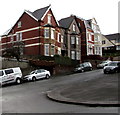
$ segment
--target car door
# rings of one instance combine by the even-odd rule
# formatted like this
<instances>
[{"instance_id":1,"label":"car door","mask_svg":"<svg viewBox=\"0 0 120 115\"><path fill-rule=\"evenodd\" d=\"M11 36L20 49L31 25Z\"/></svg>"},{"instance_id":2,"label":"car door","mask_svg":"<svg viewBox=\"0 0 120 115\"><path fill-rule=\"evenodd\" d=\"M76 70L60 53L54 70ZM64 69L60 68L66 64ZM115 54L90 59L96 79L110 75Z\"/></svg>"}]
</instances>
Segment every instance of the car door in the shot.
<instances>
[{"instance_id":1,"label":"car door","mask_svg":"<svg viewBox=\"0 0 120 115\"><path fill-rule=\"evenodd\" d=\"M88 69L87 63L82 64L84 65L84 71L87 71Z\"/></svg>"},{"instance_id":2,"label":"car door","mask_svg":"<svg viewBox=\"0 0 120 115\"><path fill-rule=\"evenodd\" d=\"M41 76L41 70L36 70L35 73L36 78L39 79Z\"/></svg>"},{"instance_id":3,"label":"car door","mask_svg":"<svg viewBox=\"0 0 120 115\"><path fill-rule=\"evenodd\" d=\"M3 79L3 81L7 83L8 82L9 83L14 81L15 79L13 74L13 72L14 74L13 69L9 69L4 71L5 73Z\"/></svg>"},{"instance_id":4,"label":"car door","mask_svg":"<svg viewBox=\"0 0 120 115\"><path fill-rule=\"evenodd\" d=\"M4 72L2 71L0 71L0 83L2 83L4 79Z\"/></svg>"},{"instance_id":5,"label":"car door","mask_svg":"<svg viewBox=\"0 0 120 115\"><path fill-rule=\"evenodd\" d=\"M118 72L120 72L120 63L119 61L117 65L118 67Z\"/></svg>"},{"instance_id":6,"label":"car door","mask_svg":"<svg viewBox=\"0 0 120 115\"><path fill-rule=\"evenodd\" d=\"M43 69L41 69L42 78L45 78L46 76L46 71Z\"/></svg>"},{"instance_id":7,"label":"car door","mask_svg":"<svg viewBox=\"0 0 120 115\"><path fill-rule=\"evenodd\" d=\"M42 69L38 69L40 70L37 70L37 74L36 74L38 79L43 78L44 77L44 73Z\"/></svg>"}]
</instances>

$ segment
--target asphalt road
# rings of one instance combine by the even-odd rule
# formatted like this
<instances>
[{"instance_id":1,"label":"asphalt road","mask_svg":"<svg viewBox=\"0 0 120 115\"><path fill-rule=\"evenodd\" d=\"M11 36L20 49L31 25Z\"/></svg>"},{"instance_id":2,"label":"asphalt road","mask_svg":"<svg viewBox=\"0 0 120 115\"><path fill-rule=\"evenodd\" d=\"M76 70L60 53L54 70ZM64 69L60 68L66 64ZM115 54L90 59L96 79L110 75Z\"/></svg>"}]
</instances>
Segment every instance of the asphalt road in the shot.
<instances>
[{"instance_id":1,"label":"asphalt road","mask_svg":"<svg viewBox=\"0 0 120 115\"><path fill-rule=\"evenodd\" d=\"M18 85L12 85L6 86L2 88L2 99L0 96L0 102L2 102L2 113L118 113L118 107L91 107L79 105L66 104L53 101L47 98L46 93L48 91L49 91L54 88L63 86L77 81L78 80L82 82L90 80L95 79L102 77L107 77L111 74L105 75L103 74L102 70L95 70L93 71L87 72L74 74L63 76L52 77L49 79L45 79L34 82L29 82ZM115 76L119 74L117 74L112 74L112 76Z\"/></svg>"}]
</instances>

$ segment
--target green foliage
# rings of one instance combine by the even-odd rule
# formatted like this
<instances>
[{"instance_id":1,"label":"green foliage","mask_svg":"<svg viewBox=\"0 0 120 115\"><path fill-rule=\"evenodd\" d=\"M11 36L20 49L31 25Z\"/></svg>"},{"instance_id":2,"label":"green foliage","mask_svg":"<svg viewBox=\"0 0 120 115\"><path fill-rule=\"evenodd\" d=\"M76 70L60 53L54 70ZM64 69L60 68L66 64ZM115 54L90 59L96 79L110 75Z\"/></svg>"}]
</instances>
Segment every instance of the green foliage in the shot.
<instances>
[{"instance_id":1,"label":"green foliage","mask_svg":"<svg viewBox=\"0 0 120 115\"><path fill-rule=\"evenodd\" d=\"M44 56L40 55L42 56L38 56L39 61L40 60L53 61L54 59L54 57L48 56Z\"/></svg>"},{"instance_id":2,"label":"green foliage","mask_svg":"<svg viewBox=\"0 0 120 115\"><path fill-rule=\"evenodd\" d=\"M112 53L103 53L103 57L108 57L113 56L111 57L120 56L120 52L114 52Z\"/></svg>"},{"instance_id":3,"label":"green foliage","mask_svg":"<svg viewBox=\"0 0 120 115\"><path fill-rule=\"evenodd\" d=\"M55 64L64 65L71 65L72 64L72 60L68 57L56 56L54 56L55 62Z\"/></svg>"},{"instance_id":4,"label":"green foliage","mask_svg":"<svg viewBox=\"0 0 120 115\"><path fill-rule=\"evenodd\" d=\"M20 52L19 48L13 48L15 47L7 49L4 51L3 57L15 57L17 60L18 62L20 58Z\"/></svg>"},{"instance_id":5,"label":"green foliage","mask_svg":"<svg viewBox=\"0 0 120 115\"><path fill-rule=\"evenodd\" d=\"M70 57L65 57L58 55L54 55L54 57L48 56L38 56L39 61L40 60L53 61L54 61L56 65L59 64L57 65L62 65L73 66L78 64L78 62L69 58Z\"/></svg>"}]
</instances>

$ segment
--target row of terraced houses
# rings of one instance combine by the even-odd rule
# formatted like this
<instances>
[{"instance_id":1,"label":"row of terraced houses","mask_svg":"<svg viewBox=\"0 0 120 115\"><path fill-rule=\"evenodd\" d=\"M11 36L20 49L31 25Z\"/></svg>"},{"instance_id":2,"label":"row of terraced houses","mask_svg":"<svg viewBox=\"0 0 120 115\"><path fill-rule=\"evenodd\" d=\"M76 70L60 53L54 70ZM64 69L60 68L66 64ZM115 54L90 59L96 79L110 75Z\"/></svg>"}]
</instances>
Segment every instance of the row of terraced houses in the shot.
<instances>
[{"instance_id":1,"label":"row of terraced houses","mask_svg":"<svg viewBox=\"0 0 120 115\"><path fill-rule=\"evenodd\" d=\"M77 16L73 15L70 16L62 19L58 21L56 19L51 8L51 6L48 6L37 10L33 12L26 10L23 13L14 25L14 26L1 36L1 43L2 47L1 51L4 53L5 50L14 47L16 47L19 43L23 45L20 47L20 51L21 55L28 56L35 56L39 55L48 56L52 56L56 55L67 56L74 60L78 60L82 61L87 58L87 56L91 55L95 55L102 56L102 38L101 40L102 35L101 33L98 25L95 18L89 19L91 20L86 20Z\"/></svg>"}]
</instances>

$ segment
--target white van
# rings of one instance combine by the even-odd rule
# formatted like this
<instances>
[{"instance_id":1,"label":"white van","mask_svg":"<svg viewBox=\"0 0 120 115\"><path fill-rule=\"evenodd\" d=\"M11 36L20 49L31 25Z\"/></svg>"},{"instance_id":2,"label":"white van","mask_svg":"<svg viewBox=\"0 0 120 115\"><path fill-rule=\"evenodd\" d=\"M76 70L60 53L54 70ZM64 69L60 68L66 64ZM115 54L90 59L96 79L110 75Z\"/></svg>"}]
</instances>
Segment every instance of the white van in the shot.
<instances>
[{"instance_id":1,"label":"white van","mask_svg":"<svg viewBox=\"0 0 120 115\"><path fill-rule=\"evenodd\" d=\"M20 68L18 67L14 67L16 68L11 68L0 70L0 84L2 85L10 83L15 83L20 84L22 79L22 73Z\"/></svg>"}]
</instances>

